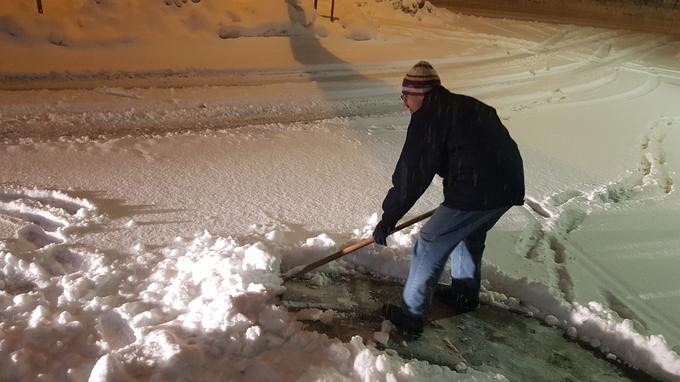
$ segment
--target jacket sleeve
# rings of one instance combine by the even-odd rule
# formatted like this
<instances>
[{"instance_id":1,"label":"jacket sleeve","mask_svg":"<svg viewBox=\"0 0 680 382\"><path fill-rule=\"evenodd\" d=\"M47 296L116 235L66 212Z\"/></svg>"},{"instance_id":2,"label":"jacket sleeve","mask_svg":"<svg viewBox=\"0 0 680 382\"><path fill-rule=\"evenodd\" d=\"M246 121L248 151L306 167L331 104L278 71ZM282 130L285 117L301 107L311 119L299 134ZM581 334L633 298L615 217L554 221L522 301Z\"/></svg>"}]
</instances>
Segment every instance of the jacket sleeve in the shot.
<instances>
[{"instance_id":1,"label":"jacket sleeve","mask_svg":"<svg viewBox=\"0 0 680 382\"><path fill-rule=\"evenodd\" d=\"M382 220L388 227L393 228L396 224L408 211L429 186L436 172L439 153L437 140L435 136L433 126L430 121L422 120L423 115L411 119L407 132L407 136L394 172L392 176L392 187L388 192L382 204L383 212Z\"/></svg>"}]
</instances>

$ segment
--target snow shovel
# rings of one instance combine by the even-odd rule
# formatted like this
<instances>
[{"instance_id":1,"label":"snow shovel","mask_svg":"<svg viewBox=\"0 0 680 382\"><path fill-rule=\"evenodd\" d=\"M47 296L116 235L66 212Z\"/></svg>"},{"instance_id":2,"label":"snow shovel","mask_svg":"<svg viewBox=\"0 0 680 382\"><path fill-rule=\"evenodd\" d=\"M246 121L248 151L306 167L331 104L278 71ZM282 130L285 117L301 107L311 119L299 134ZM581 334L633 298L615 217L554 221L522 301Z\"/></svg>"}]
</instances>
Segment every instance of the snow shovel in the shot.
<instances>
[{"instance_id":1,"label":"snow shovel","mask_svg":"<svg viewBox=\"0 0 680 382\"><path fill-rule=\"evenodd\" d=\"M292 279L300 275L315 269L339 258L371 244L375 241L371 238L367 238L348 246L347 246L328 256L313 262L307 265L299 266L293 268L288 271L282 276L284 281ZM430 211L397 225L392 233L399 231L433 215L435 211L434 209Z\"/></svg>"}]
</instances>

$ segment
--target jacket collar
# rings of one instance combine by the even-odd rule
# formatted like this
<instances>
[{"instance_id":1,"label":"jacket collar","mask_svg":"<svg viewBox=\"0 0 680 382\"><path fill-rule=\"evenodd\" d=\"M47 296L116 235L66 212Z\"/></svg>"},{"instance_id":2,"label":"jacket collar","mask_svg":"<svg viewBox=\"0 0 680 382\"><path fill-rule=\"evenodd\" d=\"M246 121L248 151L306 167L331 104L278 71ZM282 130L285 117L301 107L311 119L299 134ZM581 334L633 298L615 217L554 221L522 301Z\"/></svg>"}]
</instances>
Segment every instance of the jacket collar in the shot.
<instances>
[{"instance_id":1,"label":"jacket collar","mask_svg":"<svg viewBox=\"0 0 680 382\"><path fill-rule=\"evenodd\" d=\"M438 85L425 95L422 106L412 115L421 114L422 111L429 109L434 105L441 102L441 101L446 95L450 94L450 91L444 87L440 85Z\"/></svg>"}]
</instances>

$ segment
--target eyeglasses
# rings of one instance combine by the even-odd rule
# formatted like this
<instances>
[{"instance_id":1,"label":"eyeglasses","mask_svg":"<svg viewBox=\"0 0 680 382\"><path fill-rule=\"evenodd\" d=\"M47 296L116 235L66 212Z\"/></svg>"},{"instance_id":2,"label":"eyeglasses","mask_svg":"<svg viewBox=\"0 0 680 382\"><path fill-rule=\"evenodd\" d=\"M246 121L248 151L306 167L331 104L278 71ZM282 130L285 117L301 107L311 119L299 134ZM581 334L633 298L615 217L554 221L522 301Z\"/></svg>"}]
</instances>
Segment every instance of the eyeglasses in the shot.
<instances>
[{"instance_id":1,"label":"eyeglasses","mask_svg":"<svg viewBox=\"0 0 680 382\"><path fill-rule=\"evenodd\" d=\"M401 94L400 97L402 101L402 102L406 102L406 98L407 98L405 94Z\"/></svg>"}]
</instances>

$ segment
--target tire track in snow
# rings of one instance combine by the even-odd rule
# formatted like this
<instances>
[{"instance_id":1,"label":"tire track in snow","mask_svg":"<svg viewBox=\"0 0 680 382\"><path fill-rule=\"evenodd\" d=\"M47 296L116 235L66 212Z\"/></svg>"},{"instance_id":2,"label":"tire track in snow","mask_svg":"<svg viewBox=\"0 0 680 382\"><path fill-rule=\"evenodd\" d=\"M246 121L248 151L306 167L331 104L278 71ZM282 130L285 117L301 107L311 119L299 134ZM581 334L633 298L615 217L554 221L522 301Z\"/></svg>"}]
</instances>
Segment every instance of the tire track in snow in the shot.
<instances>
[{"instance_id":1,"label":"tire track in snow","mask_svg":"<svg viewBox=\"0 0 680 382\"><path fill-rule=\"evenodd\" d=\"M512 105L512 111L521 111L541 106L543 109L579 105L590 105L615 101L636 99L650 93L662 83L662 77L656 74L646 76L644 81L633 83L630 88L622 91L617 89L615 93L594 98L588 94L604 89L608 86L621 83L621 70L629 70L629 62L650 52L666 44L666 40L661 38L656 41L623 49L616 53L610 53L605 57L597 57L598 51L590 55L571 52L558 52L567 63L539 70L529 69L530 75L526 74L497 88L489 87L481 91L491 97L499 99L498 104ZM599 44L605 44L610 47L616 42L603 41ZM519 69L516 74L522 74Z\"/></svg>"},{"instance_id":2,"label":"tire track in snow","mask_svg":"<svg viewBox=\"0 0 680 382\"><path fill-rule=\"evenodd\" d=\"M116 107L98 110L96 104L88 104L86 98L72 108L45 109L44 105L1 110L0 133L12 142L20 137L38 137L54 139L50 134L97 137L102 134L112 137L143 133L152 134L213 129L227 129L256 124L320 121L338 117L365 117L378 114L393 113L402 110L402 105L393 94L395 88L365 89L358 82L350 93L343 84L332 96L322 100L312 98L266 101L261 104L242 104L228 98L211 104L192 101L185 104L155 100L161 90L147 91L139 90L139 99L124 97L116 103ZM650 41L637 39L629 33L593 30L589 33L576 31L567 27L555 30L552 36L540 43L510 39L520 46L511 52L474 57L455 57L432 60L442 75L456 73L456 91L499 99L499 107L511 105L517 111L547 104L563 104L579 98L579 94L601 88L617 80L617 73L608 69L611 65L624 64L666 43L663 37ZM212 75L227 77L226 83L236 86L244 86L285 83L293 87L312 81L330 81L340 84L353 83L352 73L360 72L364 75L381 79L389 83L402 76L406 65L402 62L341 66L325 65L305 69L306 73L301 76L301 69L254 71L239 73L216 73ZM654 89L654 83L650 82L645 88L633 89L618 97L634 98ZM562 63L547 63L551 58L558 58ZM609 46L608 55L604 56L602 46ZM580 49L588 50L593 46L590 54L581 53ZM606 102L613 99L604 97L597 102ZM471 38L460 32L458 38ZM61 101L57 93L55 103ZM356 97L357 92L365 95ZM525 95L518 99L517 94Z\"/></svg>"},{"instance_id":3,"label":"tire track in snow","mask_svg":"<svg viewBox=\"0 0 680 382\"><path fill-rule=\"evenodd\" d=\"M579 37L580 32L571 37L568 29L556 33L529 51L530 55L508 57L504 63L504 73L494 76L494 68L481 65L460 69L456 77L473 79L461 83L463 91L473 95L494 98L499 106L511 106L513 110L518 111L539 106L555 107L557 105L578 103L584 98L584 94L600 89L619 80L618 68L627 68L630 62L672 41L665 37L659 37L651 41L648 37L643 39L635 34L617 31L604 31ZM633 99L648 93L658 87L659 81L655 76L641 85L637 84L630 90L607 97L584 101L590 104L594 102L607 102L617 99ZM559 64L549 64L548 59L559 59ZM588 53L578 51L591 48L592 52Z\"/></svg>"}]
</instances>

